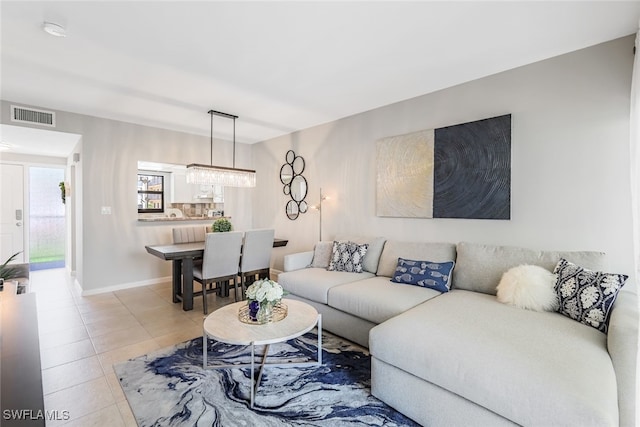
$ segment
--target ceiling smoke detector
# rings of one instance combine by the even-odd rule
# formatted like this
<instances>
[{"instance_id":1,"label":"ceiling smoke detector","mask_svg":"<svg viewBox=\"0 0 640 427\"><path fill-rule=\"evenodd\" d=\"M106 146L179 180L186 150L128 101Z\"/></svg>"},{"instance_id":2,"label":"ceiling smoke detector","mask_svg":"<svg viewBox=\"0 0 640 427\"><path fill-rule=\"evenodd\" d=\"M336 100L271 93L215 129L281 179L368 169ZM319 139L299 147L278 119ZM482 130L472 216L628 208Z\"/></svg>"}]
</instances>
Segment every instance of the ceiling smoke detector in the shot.
<instances>
[{"instance_id":1,"label":"ceiling smoke detector","mask_svg":"<svg viewBox=\"0 0 640 427\"><path fill-rule=\"evenodd\" d=\"M54 36L59 37L66 37L67 33L66 34L66 29L62 26L58 24L50 22L45 21L43 24L43 30L47 33Z\"/></svg>"}]
</instances>

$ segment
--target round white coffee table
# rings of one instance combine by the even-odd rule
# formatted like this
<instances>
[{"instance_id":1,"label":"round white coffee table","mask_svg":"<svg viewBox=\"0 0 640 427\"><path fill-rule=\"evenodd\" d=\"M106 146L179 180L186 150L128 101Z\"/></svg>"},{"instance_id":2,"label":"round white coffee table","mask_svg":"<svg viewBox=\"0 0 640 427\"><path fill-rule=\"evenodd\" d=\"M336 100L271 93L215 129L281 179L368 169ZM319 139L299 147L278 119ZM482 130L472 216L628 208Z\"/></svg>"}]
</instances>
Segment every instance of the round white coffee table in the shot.
<instances>
[{"instance_id":1,"label":"round white coffee table","mask_svg":"<svg viewBox=\"0 0 640 427\"><path fill-rule=\"evenodd\" d=\"M239 309L248 303L244 301L225 306L213 312L204 320L203 329L203 369L239 368L250 367L252 383L250 397L250 405L254 407L254 397L262 377L263 367L268 366L286 367L305 366L316 366L322 364L322 328L321 315L310 305L300 301L289 299L283 299L282 302L288 306L288 315L280 321L260 325L243 323L238 318ZM302 335L317 327L318 331L317 360L308 362L266 363L270 344L284 342ZM251 363L243 364L209 365L207 358L207 342L209 338L226 344L251 346ZM254 380L255 364L255 345L266 345L257 380Z\"/></svg>"}]
</instances>

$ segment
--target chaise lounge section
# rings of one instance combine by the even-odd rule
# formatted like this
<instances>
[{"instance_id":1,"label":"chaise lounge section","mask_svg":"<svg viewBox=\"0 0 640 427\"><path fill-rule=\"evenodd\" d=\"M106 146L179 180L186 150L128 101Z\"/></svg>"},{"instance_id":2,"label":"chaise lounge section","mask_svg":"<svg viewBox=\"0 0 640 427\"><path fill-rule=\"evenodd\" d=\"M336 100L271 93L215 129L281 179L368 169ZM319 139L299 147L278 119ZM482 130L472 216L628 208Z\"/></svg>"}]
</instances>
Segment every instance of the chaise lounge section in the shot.
<instances>
[{"instance_id":1,"label":"chaise lounge section","mask_svg":"<svg viewBox=\"0 0 640 427\"><path fill-rule=\"evenodd\" d=\"M327 248L333 242L319 242L313 251L285 256L285 271L277 279L292 297L313 305L323 316L324 328L369 348L372 359L372 394L423 425L553 425L634 426L636 421L638 332L637 295L629 289L620 292L613 308L606 333L556 312L539 312L516 307L498 302L496 288L504 272L519 265L536 265L552 271L561 258L591 270L608 271L606 255L598 252L561 252L468 243L403 242L383 239L351 238L345 240L369 244L361 273L328 271L325 265ZM395 283L390 280L398 264L398 258L436 262L455 261L450 291L443 293L424 287Z\"/></svg>"}]
</instances>

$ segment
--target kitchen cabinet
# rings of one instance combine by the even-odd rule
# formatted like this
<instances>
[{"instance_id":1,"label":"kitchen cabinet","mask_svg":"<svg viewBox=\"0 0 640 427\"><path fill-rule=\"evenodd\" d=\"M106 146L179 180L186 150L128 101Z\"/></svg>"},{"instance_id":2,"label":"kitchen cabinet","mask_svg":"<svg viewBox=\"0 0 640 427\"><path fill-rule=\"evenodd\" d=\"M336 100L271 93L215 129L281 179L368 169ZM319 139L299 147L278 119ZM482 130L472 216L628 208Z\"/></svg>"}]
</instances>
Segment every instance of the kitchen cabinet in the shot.
<instances>
[{"instance_id":1,"label":"kitchen cabinet","mask_svg":"<svg viewBox=\"0 0 640 427\"><path fill-rule=\"evenodd\" d=\"M224 187L219 185L215 185L217 186L213 186L213 202L216 203L223 203L224 201Z\"/></svg>"},{"instance_id":2,"label":"kitchen cabinet","mask_svg":"<svg viewBox=\"0 0 640 427\"><path fill-rule=\"evenodd\" d=\"M217 185L194 185L195 190L194 197L195 199L207 202L220 203L224 202L224 187Z\"/></svg>"},{"instance_id":3,"label":"kitchen cabinet","mask_svg":"<svg viewBox=\"0 0 640 427\"><path fill-rule=\"evenodd\" d=\"M171 175L171 198L170 196L171 203L193 203L193 185L186 182L186 174L184 173L173 172Z\"/></svg>"},{"instance_id":4,"label":"kitchen cabinet","mask_svg":"<svg viewBox=\"0 0 640 427\"><path fill-rule=\"evenodd\" d=\"M216 185L208 185L188 184L186 181L186 173L174 172L171 175L171 203L224 203L224 187Z\"/></svg>"}]
</instances>

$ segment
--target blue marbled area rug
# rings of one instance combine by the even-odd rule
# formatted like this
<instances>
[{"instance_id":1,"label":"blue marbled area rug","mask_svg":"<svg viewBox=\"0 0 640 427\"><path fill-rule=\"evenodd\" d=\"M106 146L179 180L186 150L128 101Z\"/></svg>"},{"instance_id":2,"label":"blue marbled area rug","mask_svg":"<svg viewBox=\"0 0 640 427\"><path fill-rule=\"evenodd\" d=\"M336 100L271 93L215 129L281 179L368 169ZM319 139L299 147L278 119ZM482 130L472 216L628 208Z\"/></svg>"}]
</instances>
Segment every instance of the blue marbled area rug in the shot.
<instances>
[{"instance_id":1,"label":"blue marbled area rug","mask_svg":"<svg viewBox=\"0 0 640 427\"><path fill-rule=\"evenodd\" d=\"M323 366L301 367L266 367L255 400L255 407L250 409L250 368L204 370L202 366L202 337L113 366L139 426L417 426L417 424L380 401L370 394L370 357L362 348L325 333L323 337ZM317 336L314 332L284 343L275 344L270 347L268 363L274 363L280 359L300 361L316 360ZM233 346L209 341L209 364L250 363L251 347ZM264 347L256 347L256 355L262 355Z\"/></svg>"}]
</instances>

